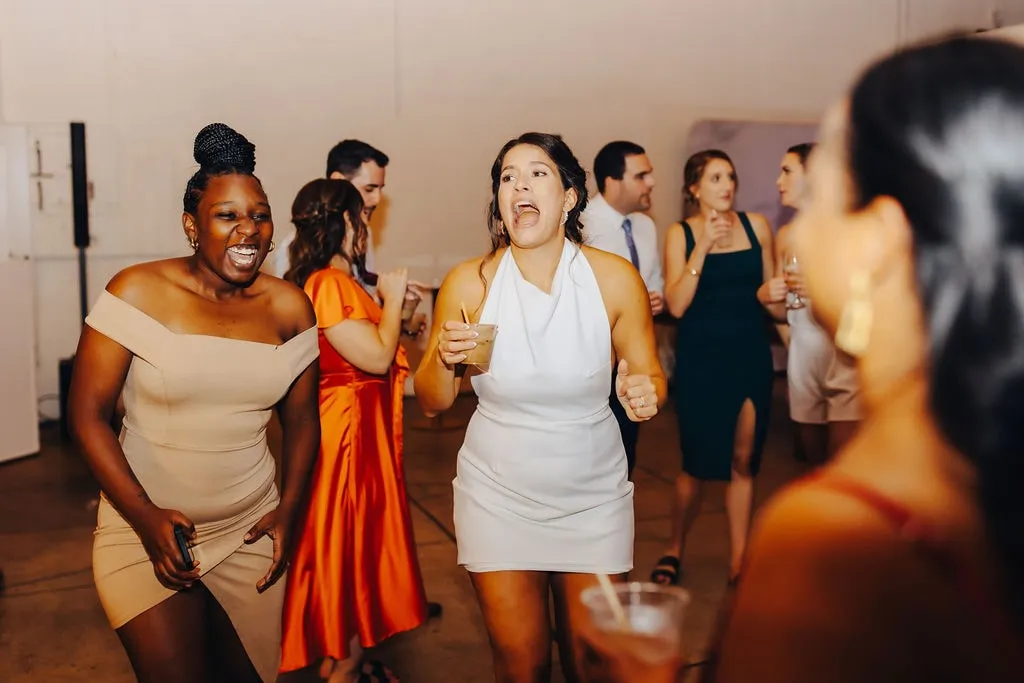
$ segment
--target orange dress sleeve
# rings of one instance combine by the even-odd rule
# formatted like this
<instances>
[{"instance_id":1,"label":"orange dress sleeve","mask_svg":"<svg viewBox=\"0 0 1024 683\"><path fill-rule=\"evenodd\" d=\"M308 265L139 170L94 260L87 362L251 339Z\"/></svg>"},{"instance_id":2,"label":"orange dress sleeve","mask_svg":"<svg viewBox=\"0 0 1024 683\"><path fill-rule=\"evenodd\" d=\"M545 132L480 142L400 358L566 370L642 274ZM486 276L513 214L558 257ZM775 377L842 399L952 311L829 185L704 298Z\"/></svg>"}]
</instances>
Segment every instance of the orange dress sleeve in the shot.
<instances>
[{"instance_id":1,"label":"orange dress sleeve","mask_svg":"<svg viewBox=\"0 0 1024 683\"><path fill-rule=\"evenodd\" d=\"M313 304L317 320L317 326L322 329L332 327L347 319L368 320L375 323L379 322L379 312L373 311L374 302L353 278L336 269L328 268L313 273L306 282L304 289Z\"/></svg>"}]
</instances>

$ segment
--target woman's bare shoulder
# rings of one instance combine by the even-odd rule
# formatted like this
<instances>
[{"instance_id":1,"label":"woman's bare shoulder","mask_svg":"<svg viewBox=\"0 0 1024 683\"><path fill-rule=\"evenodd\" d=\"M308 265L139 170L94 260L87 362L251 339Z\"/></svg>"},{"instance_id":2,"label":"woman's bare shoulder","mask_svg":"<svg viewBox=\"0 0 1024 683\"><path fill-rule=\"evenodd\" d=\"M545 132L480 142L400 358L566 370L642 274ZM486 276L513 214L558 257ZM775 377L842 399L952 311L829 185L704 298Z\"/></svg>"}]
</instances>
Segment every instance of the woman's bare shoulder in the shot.
<instances>
[{"instance_id":1,"label":"woman's bare shoulder","mask_svg":"<svg viewBox=\"0 0 1024 683\"><path fill-rule=\"evenodd\" d=\"M150 304L157 304L173 289L179 289L184 275L184 258L172 258L134 264L123 269L113 276L105 287L106 291L132 305L143 310L151 308Z\"/></svg>"},{"instance_id":2,"label":"woman's bare shoulder","mask_svg":"<svg viewBox=\"0 0 1024 683\"><path fill-rule=\"evenodd\" d=\"M264 290L263 294L269 297L272 304L272 308L280 326L289 331L291 337L315 325L316 320L312 302L303 290L293 283L269 274L263 274L259 277Z\"/></svg>"}]
</instances>

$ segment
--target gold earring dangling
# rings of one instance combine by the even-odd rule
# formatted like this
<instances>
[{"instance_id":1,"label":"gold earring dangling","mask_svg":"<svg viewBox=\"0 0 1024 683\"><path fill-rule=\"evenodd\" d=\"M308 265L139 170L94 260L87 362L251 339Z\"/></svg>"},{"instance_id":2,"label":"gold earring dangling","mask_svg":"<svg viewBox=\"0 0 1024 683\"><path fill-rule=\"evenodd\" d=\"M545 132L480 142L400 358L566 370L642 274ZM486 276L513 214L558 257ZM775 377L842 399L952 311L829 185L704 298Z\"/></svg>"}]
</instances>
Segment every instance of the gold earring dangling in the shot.
<instances>
[{"instance_id":1,"label":"gold earring dangling","mask_svg":"<svg viewBox=\"0 0 1024 683\"><path fill-rule=\"evenodd\" d=\"M868 274L863 271L859 271L851 277L850 286L850 297L844 306L841 314L835 338L836 347L853 357L860 357L865 351L869 341L873 323L873 306L870 299L870 280Z\"/></svg>"},{"instance_id":2,"label":"gold earring dangling","mask_svg":"<svg viewBox=\"0 0 1024 683\"><path fill-rule=\"evenodd\" d=\"M568 214L568 210L563 210L563 217L561 223L563 225L567 224Z\"/></svg>"},{"instance_id":3,"label":"gold earring dangling","mask_svg":"<svg viewBox=\"0 0 1024 683\"><path fill-rule=\"evenodd\" d=\"M273 252L276 246L273 240L271 240L269 246L268 253Z\"/></svg>"},{"instance_id":4,"label":"gold earring dangling","mask_svg":"<svg viewBox=\"0 0 1024 683\"><path fill-rule=\"evenodd\" d=\"M188 244L193 251L198 251L198 240L191 236L186 236Z\"/></svg>"}]
</instances>

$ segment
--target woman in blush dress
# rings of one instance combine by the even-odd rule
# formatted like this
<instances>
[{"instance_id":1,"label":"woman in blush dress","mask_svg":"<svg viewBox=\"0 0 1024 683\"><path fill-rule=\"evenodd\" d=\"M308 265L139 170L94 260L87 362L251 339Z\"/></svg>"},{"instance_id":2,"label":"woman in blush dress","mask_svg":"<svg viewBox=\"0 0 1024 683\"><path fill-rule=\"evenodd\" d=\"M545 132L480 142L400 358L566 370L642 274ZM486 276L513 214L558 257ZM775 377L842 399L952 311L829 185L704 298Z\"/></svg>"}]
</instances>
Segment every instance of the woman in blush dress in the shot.
<instances>
[{"instance_id":1,"label":"woman in blush dress","mask_svg":"<svg viewBox=\"0 0 1024 683\"><path fill-rule=\"evenodd\" d=\"M276 680L280 654L280 620L287 555L320 439L316 405L318 373L315 315L301 289L258 270L272 247L273 223L267 198L255 173L255 147L226 124L210 124L197 135L194 154L200 167L185 187L183 229L193 253L186 257L138 264L119 273L107 284L86 320L77 352L69 401L71 433L101 486L93 555L93 571L100 600L127 653L137 679L143 683L270 682ZM283 491L279 494L265 428L276 408L283 429ZM119 438L110 426L121 395L125 411Z\"/></svg>"}]
</instances>

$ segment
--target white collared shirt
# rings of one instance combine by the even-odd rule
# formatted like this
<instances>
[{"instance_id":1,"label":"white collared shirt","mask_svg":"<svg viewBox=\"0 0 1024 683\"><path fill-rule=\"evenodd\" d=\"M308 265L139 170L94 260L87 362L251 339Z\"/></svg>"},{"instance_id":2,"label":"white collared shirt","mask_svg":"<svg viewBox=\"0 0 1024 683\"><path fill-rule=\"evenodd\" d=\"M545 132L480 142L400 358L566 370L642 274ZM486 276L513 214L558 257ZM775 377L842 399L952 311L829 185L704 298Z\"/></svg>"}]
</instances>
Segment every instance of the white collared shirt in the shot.
<instances>
[{"instance_id":1,"label":"white collared shirt","mask_svg":"<svg viewBox=\"0 0 1024 683\"><path fill-rule=\"evenodd\" d=\"M616 254L631 262L631 258L622 224L627 217L631 220L632 232L638 255L640 274L648 290L663 294L664 286L655 222L646 214L637 211L625 217L608 204L602 195L598 194L589 200L587 208L582 216L584 244L598 249Z\"/></svg>"}]
</instances>

